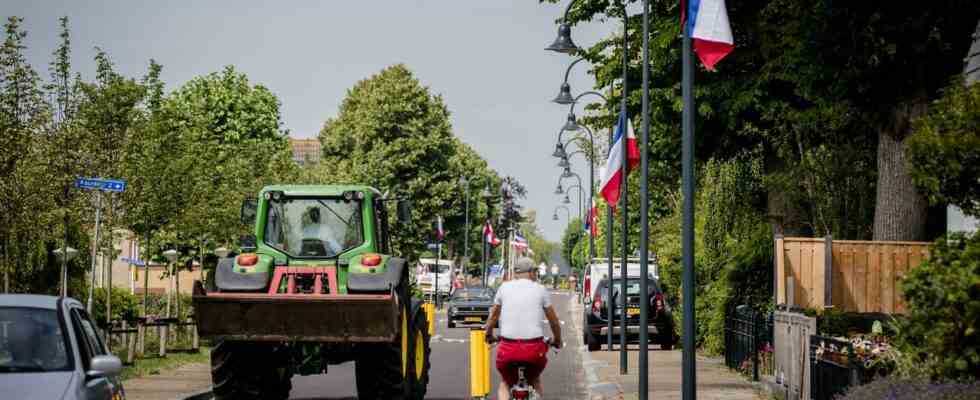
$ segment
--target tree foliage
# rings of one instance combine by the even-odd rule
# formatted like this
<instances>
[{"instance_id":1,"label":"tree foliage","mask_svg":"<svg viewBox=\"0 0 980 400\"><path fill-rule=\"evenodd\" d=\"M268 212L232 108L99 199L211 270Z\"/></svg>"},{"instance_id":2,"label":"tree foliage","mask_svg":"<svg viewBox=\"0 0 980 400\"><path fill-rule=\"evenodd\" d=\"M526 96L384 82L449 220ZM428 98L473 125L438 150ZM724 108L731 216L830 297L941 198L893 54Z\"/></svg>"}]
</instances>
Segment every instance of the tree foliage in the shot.
<instances>
[{"instance_id":1,"label":"tree foliage","mask_svg":"<svg viewBox=\"0 0 980 400\"><path fill-rule=\"evenodd\" d=\"M933 103L928 114L915 122L915 129L908 143L908 151L913 180L933 204L954 204L970 215L980 216L980 150L980 85L974 84L966 87L961 80L957 80L945 90L943 97Z\"/></svg>"},{"instance_id":2,"label":"tree foliage","mask_svg":"<svg viewBox=\"0 0 980 400\"><path fill-rule=\"evenodd\" d=\"M434 240L431 225L437 216L442 216L452 252L460 254L467 196L469 200L470 224L469 249L472 256L479 247L480 227L488 215L487 206L478 195L484 186L495 195L502 181L473 150L453 136L448 110L441 96L431 94L404 65L396 64L356 84L348 92L337 115L327 120L319 136L322 146L323 179L332 182L367 184L414 201L413 222L406 226L397 226L393 231L393 243L402 254L411 258L428 242ZM468 185L461 182L462 176L468 180ZM511 177L511 185L520 185Z\"/></svg>"}]
</instances>

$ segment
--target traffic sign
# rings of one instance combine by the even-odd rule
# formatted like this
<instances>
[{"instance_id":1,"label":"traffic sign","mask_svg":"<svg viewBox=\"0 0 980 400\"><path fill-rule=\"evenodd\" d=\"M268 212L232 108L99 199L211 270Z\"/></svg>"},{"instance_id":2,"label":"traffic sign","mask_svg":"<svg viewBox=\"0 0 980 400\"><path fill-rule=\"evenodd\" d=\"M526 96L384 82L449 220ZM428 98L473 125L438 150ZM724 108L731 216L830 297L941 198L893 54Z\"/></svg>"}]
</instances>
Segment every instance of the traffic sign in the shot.
<instances>
[{"instance_id":1,"label":"traffic sign","mask_svg":"<svg viewBox=\"0 0 980 400\"><path fill-rule=\"evenodd\" d=\"M77 178L75 182L77 188L88 190L100 190L114 192L124 192L126 185L126 181L122 180L91 178Z\"/></svg>"},{"instance_id":2,"label":"traffic sign","mask_svg":"<svg viewBox=\"0 0 980 400\"><path fill-rule=\"evenodd\" d=\"M145 262L143 260L124 257L123 256L122 261L126 262L129 264L139 266L145 266Z\"/></svg>"}]
</instances>

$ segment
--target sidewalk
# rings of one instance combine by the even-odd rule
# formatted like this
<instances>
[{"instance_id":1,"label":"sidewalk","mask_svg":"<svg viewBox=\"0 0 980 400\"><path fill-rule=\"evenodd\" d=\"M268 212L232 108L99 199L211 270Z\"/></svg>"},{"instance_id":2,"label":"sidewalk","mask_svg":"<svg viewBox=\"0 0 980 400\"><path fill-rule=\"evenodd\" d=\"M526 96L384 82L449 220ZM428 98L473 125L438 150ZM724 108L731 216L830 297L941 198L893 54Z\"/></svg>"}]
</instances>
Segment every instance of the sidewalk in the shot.
<instances>
[{"instance_id":1,"label":"sidewalk","mask_svg":"<svg viewBox=\"0 0 980 400\"><path fill-rule=\"evenodd\" d=\"M174 369L166 370L156 375L149 375L124 381L123 384L127 399L136 400L182 400L190 396L210 390L211 378L208 365L203 363L192 363Z\"/></svg>"},{"instance_id":2,"label":"sidewalk","mask_svg":"<svg viewBox=\"0 0 980 400\"><path fill-rule=\"evenodd\" d=\"M605 351L605 343L600 351L588 352L583 343L578 343L580 350L582 367L585 371L586 379L587 400L638 399L638 353L636 345L631 345L628 352L628 375L619 375L619 350L616 345L613 352ZM725 366L722 357L704 357L699 354L696 358L697 376L697 399L702 400L758 400L764 398L746 378L731 371ZM682 363L682 350L663 351L659 349L659 345L652 345L649 353L648 384L648 399L667 400L681 399ZM583 339L578 321L574 326L575 331L567 333L571 337L578 337L577 342ZM581 305L572 306L573 313L582 313Z\"/></svg>"}]
</instances>

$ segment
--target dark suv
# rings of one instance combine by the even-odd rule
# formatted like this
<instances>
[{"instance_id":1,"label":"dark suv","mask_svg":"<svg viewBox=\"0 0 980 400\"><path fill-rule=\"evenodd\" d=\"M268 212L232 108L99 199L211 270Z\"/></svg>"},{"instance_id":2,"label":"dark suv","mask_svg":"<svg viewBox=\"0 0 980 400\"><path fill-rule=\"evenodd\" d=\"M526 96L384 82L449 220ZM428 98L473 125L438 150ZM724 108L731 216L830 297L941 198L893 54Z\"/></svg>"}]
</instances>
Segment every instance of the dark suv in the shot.
<instances>
[{"instance_id":1,"label":"dark suv","mask_svg":"<svg viewBox=\"0 0 980 400\"><path fill-rule=\"evenodd\" d=\"M649 305L649 313L647 330L650 343L657 343L665 350L670 350L677 341L671 309L657 279L651 277L648 281L648 296L640 296L640 286L641 282L639 277L627 277L626 311L627 321L626 330L628 343L637 343L639 338L639 313L641 301L647 301ZM608 300L608 291L609 279L604 279L599 282L596 292L596 296L587 303L584 311L583 324L584 341L590 351L598 351L602 343L606 343L608 307L613 304L613 341L618 342L620 337L621 303L620 297L622 279L613 279L612 303Z\"/></svg>"}]
</instances>

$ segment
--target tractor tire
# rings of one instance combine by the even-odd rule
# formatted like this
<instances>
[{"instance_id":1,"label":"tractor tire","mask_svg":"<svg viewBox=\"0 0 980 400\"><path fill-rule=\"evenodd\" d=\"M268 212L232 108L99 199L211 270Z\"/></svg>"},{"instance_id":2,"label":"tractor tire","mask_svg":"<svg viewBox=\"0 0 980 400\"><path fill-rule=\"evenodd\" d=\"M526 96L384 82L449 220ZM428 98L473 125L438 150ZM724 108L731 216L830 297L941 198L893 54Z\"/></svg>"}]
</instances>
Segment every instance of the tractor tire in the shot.
<instances>
[{"instance_id":1,"label":"tractor tire","mask_svg":"<svg viewBox=\"0 0 980 400\"><path fill-rule=\"evenodd\" d=\"M430 358L431 353L430 338L428 330L428 323L426 314L423 310L419 310L410 324L409 330L411 334L409 357L409 367L410 395L409 399L414 400L423 400L427 391L427 387L429 380L429 372L431 367Z\"/></svg>"},{"instance_id":2,"label":"tractor tire","mask_svg":"<svg viewBox=\"0 0 980 400\"><path fill-rule=\"evenodd\" d=\"M402 350L401 337L404 333L400 331L398 337L391 343L367 344L358 347L358 357L355 361L355 377L358 399L371 400L410 400L410 377L408 373L410 362L407 363L405 372L402 368Z\"/></svg>"},{"instance_id":3,"label":"tractor tire","mask_svg":"<svg viewBox=\"0 0 980 400\"><path fill-rule=\"evenodd\" d=\"M214 400L284 400L288 399L291 388L292 371L288 364L289 360L283 351L268 343L230 341L217 339L211 351L211 370Z\"/></svg>"}]
</instances>

